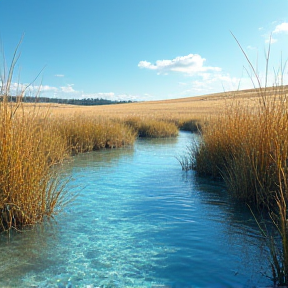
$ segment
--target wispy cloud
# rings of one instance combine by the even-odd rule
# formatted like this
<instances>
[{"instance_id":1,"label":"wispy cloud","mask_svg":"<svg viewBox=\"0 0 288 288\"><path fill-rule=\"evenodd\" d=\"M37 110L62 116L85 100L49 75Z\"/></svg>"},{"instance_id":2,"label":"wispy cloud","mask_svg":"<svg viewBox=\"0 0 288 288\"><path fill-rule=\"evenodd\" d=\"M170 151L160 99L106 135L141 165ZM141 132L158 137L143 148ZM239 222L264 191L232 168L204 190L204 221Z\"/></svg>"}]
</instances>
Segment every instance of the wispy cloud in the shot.
<instances>
[{"instance_id":1,"label":"wispy cloud","mask_svg":"<svg viewBox=\"0 0 288 288\"><path fill-rule=\"evenodd\" d=\"M58 77L64 77L66 75L62 74L56 74L53 76Z\"/></svg>"},{"instance_id":2,"label":"wispy cloud","mask_svg":"<svg viewBox=\"0 0 288 288\"><path fill-rule=\"evenodd\" d=\"M179 93L183 97L188 97L202 95L215 93L229 91L237 90L239 86L240 79L236 77L231 77L227 72L226 74L222 73L211 73L205 72L207 73L203 73L196 79L187 84L186 86L182 86L184 89Z\"/></svg>"},{"instance_id":3,"label":"wispy cloud","mask_svg":"<svg viewBox=\"0 0 288 288\"><path fill-rule=\"evenodd\" d=\"M180 56L175 58L171 60L157 60L155 64L147 61L141 61L138 63L138 67L141 68L158 71L158 74L165 74L169 72L178 72L183 73L187 75L194 75L202 72L211 71L221 71L221 68L217 67L205 66L204 63L206 59L197 54L190 54L186 56Z\"/></svg>"},{"instance_id":4,"label":"wispy cloud","mask_svg":"<svg viewBox=\"0 0 288 288\"><path fill-rule=\"evenodd\" d=\"M115 93L113 92L97 92L95 93L83 93L81 96L81 98L99 98L111 100L115 98Z\"/></svg>"},{"instance_id":5,"label":"wispy cloud","mask_svg":"<svg viewBox=\"0 0 288 288\"><path fill-rule=\"evenodd\" d=\"M32 94L36 94L40 92L48 93L50 92L54 93L58 91L58 88L56 87L51 86L47 85L31 85L24 83L20 83L12 82L10 86L10 91L11 95L15 95L20 93L25 90L27 91L25 92L29 92Z\"/></svg>"},{"instance_id":6,"label":"wispy cloud","mask_svg":"<svg viewBox=\"0 0 288 288\"><path fill-rule=\"evenodd\" d=\"M256 47L249 45L248 44L247 49L252 50L258 50L257 47Z\"/></svg>"},{"instance_id":7,"label":"wispy cloud","mask_svg":"<svg viewBox=\"0 0 288 288\"><path fill-rule=\"evenodd\" d=\"M131 100L132 101L136 101L143 100L141 96L140 95L124 94L117 94L113 92L98 92L94 93L83 93L81 96L81 98L100 98L113 101L127 101Z\"/></svg>"},{"instance_id":8,"label":"wispy cloud","mask_svg":"<svg viewBox=\"0 0 288 288\"><path fill-rule=\"evenodd\" d=\"M61 92L68 93L76 93L79 92L73 89L75 88L71 87L75 85L73 84L67 84L67 86L64 86L60 87L61 91Z\"/></svg>"},{"instance_id":9,"label":"wispy cloud","mask_svg":"<svg viewBox=\"0 0 288 288\"><path fill-rule=\"evenodd\" d=\"M119 94L112 92L104 92L86 93L82 91L74 89L74 84L68 84L65 86L57 87L46 85L31 85L26 89L28 84L24 83L19 83L13 82L10 86L10 95L13 96L20 95L21 92L25 90L25 94L31 96L43 96L53 98L77 99L92 98L100 98L109 100L114 101L138 101L147 100L145 95L133 95L128 93L126 94Z\"/></svg>"},{"instance_id":10,"label":"wispy cloud","mask_svg":"<svg viewBox=\"0 0 288 288\"><path fill-rule=\"evenodd\" d=\"M270 38L270 36L266 38L265 43L272 44L277 42L278 40L277 39L272 37L272 35Z\"/></svg>"},{"instance_id":11,"label":"wispy cloud","mask_svg":"<svg viewBox=\"0 0 288 288\"><path fill-rule=\"evenodd\" d=\"M41 91L42 92L54 92L58 91L58 88L52 86L46 85L43 85L39 86L34 86L33 88Z\"/></svg>"}]
</instances>

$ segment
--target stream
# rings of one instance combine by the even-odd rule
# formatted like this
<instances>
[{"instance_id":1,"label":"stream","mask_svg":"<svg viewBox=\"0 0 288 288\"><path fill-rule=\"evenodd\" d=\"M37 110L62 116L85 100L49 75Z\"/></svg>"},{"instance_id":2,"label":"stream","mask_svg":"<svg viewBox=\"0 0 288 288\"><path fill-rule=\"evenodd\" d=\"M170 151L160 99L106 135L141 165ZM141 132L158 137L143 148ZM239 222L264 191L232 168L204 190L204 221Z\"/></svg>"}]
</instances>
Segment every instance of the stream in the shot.
<instances>
[{"instance_id":1,"label":"stream","mask_svg":"<svg viewBox=\"0 0 288 288\"><path fill-rule=\"evenodd\" d=\"M64 164L65 175L69 175L71 179L67 186L67 190L76 191L78 195L52 222L22 233L12 233L10 239L4 234L0 235L0 287L56 288L133 287L171 288L199 287L263 287L272 283L265 275L270 275L267 252L256 223L247 207L234 201L227 194L223 183L198 177L194 171L183 172L176 156L184 155L186 147L198 136L182 131L177 138L161 139L138 139L134 146L121 149L98 151L75 156L71 162Z\"/></svg>"}]
</instances>

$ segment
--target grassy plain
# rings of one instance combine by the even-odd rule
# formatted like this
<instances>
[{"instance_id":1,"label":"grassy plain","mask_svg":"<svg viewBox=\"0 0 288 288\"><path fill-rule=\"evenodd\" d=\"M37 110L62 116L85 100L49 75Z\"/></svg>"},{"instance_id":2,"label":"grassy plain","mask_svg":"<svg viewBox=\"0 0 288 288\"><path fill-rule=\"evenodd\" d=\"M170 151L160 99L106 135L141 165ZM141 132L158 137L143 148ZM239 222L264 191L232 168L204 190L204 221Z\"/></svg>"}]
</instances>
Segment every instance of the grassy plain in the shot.
<instances>
[{"instance_id":1,"label":"grassy plain","mask_svg":"<svg viewBox=\"0 0 288 288\"><path fill-rule=\"evenodd\" d=\"M45 112L48 110L52 117L63 117L68 118L77 115L82 115L86 117L96 117L123 120L134 118L162 120L165 121L179 123L180 128L185 121L193 120L201 122L221 114L228 107L235 104L253 107L258 105L262 101L263 93L268 97L274 98L273 88L268 88L260 93L258 89L253 89L219 93L212 94L201 96L183 98L157 101L137 102L133 103L111 105L91 106L85 106L36 103L37 108ZM33 110L36 104L25 103L24 106L27 111ZM282 95L288 92L288 85L281 90Z\"/></svg>"},{"instance_id":2,"label":"grassy plain","mask_svg":"<svg viewBox=\"0 0 288 288\"><path fill-rule=\"evenodd\" d=\"M173 120L190 119L202 120L213 115L217 115L222 112L226 105L239 101L244 104L246 103L253 106L254 104L259 102L260 97L258 93L257 89L246 90L212 94L201 96L183 98L167 100L140 102L112 105L90 106L63 105L59 104L48 104L40 103L36 105L44 110L48 108L53 115L71 115L81 113L90 116L97 116L123 119L133 117ZM29 109L35 106L35 104L27 103L24 105Z\"/></svg>"}]
</instances>

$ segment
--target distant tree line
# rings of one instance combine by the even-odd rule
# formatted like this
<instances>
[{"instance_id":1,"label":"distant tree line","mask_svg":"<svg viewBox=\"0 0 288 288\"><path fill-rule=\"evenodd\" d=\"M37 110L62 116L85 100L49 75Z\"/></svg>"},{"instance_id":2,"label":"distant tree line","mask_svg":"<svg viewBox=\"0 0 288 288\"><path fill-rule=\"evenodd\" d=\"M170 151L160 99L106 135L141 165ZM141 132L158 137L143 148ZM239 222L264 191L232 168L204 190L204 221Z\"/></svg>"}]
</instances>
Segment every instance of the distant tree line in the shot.
<instances>
[{"instance_id":1,"label":"distant tree line","mask_svg":"<svg viewBox=\"0 0 288 288\"><path fill-rule=\"evenodd\" d=\"M25 96L22 98L22 102L31 103L56 103L60 104L81 105L85 105L89 106L96 105L105 105L116 104L129 103L134 102L130 100L126 101L122 101L110 100L99 98L93 98L73 99L52 98L44 97L39 97ZM8 101L15 102L20 99L16 96L10 96L8 97Z\"/></svg>"}]
</instances>

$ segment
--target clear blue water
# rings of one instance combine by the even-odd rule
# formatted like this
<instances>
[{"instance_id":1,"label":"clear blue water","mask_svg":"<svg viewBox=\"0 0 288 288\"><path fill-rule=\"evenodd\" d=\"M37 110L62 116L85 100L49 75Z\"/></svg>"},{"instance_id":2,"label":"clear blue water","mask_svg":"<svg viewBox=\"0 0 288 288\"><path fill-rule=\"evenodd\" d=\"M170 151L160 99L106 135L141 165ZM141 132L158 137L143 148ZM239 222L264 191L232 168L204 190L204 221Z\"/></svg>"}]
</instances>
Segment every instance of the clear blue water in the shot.
<instances>
[{"instance_id":1,"label":"clear blue water","mask_svg":"<svg viewBox=\"0 0 288 288\"><path fill-rule=\"evenodd\" d=\"M223 184L198 178L193 171L183 172L175 156L183 155L185 148L195 136L189 133L182 133L175 139L138 140L134 147L116 150L105 150L76 156L73 161L65 165L65 171L73 177L67 189L77 190L79 194L75 201L65 208L65 212L57 216L56 223L44 225L31 231L13 234L9 241L5 235L0 235L0 287L72 287L152 287L156 288L173 287L251 287L271 284L264 274L270 272L265 251L257 226L251 214L245 206L235 203L227 196Z\"/></svg>"}]
</instances>

